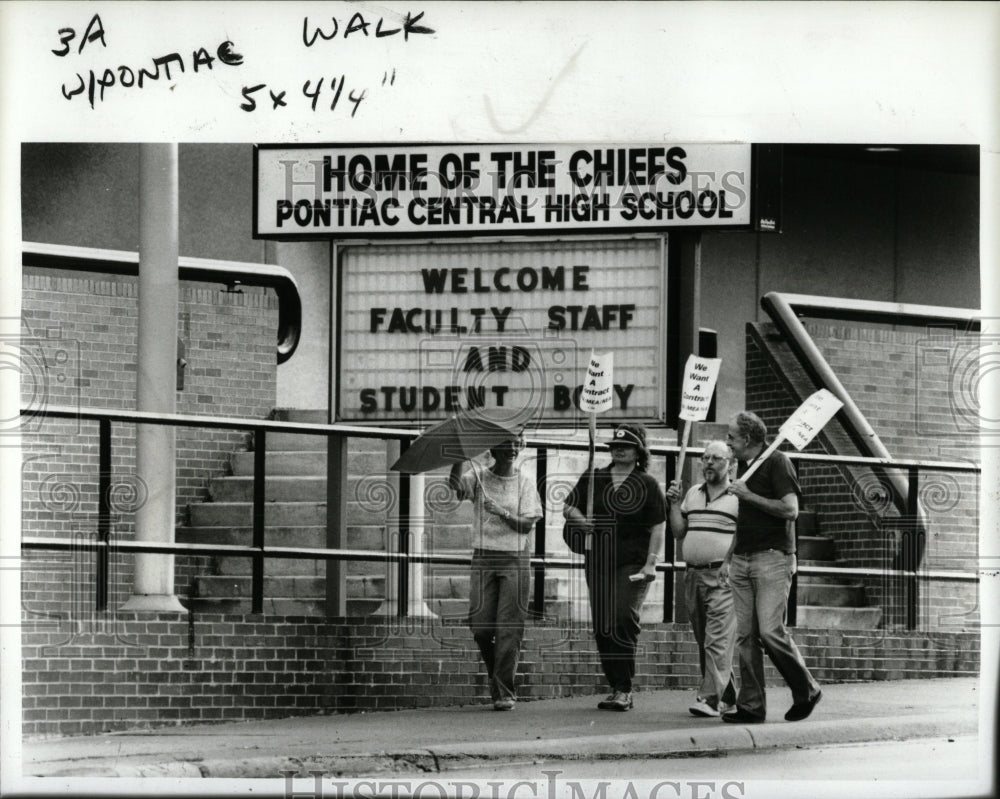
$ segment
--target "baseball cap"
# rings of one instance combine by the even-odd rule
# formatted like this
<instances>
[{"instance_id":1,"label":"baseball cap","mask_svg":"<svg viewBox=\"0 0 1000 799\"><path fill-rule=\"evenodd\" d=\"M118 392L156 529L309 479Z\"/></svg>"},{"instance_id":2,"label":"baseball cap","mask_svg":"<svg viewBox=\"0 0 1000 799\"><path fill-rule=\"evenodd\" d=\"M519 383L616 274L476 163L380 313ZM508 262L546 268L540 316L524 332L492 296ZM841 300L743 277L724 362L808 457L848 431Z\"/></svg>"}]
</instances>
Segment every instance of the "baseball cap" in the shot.
<instances>
[{"instance_id":1,"label":"baseball cap","mask_svg":"<svg viewBox=\"0 0 1000 799\"><path fill-rule=\"evenodd\" d=\"M644 443L634 430L627 426L621 425L616 428L611 439L607 442L609 447L618 444L624 444L637 447L643 447Z\"/></svg>"}]
</instances>

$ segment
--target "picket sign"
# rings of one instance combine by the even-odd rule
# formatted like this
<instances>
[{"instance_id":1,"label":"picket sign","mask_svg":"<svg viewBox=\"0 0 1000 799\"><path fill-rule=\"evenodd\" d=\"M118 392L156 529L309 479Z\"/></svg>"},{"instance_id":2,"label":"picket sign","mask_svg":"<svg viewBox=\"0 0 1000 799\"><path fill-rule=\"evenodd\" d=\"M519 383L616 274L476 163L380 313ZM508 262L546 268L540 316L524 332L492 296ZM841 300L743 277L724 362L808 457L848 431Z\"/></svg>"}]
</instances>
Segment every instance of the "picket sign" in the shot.
<instances>
[{"instance_id":1,"label":"picket sign","mask_svg":"<svg viewBox=\"0 0 1000 799\"><path fill-rule=\"evenodd\" d=\"M739 479L745 482L782 442L787 440L800 451L808 445L844 404L827 389L820 389L805 400L780 428L774 440Z\"/></svg>"},{"instance_id":2,"label":"picket sign","mask_svg":"<svg viewBox=\"0 0 1000 799\"><path fill-rule=\"evenodd\" d=\"M685 367L680 406L679 418L684 420L680 450L676 470L676 474L679 480L684 465L690 433L690 423L694 421L703 421L707 416L721 366L721 358L704 358L693 354L688 357Z\"/></svg>"},{"instance_id":3,"label":"picket sign","mask_svg":"<svg viewBox=\"0 0 1000 799\"><path fill-rule=\"evenodd\" d=\"M588 484L586 503L586 519L591 520L593 516L594 478L594 467L596 436L596 415L611 409L613 392L613 352L605 353L599 356L592 350L589 357L587 371L579 401L580 410L588 414L589 419ZM585 548L589 550L592 546L592 535L588 534L585 540Z\"/></svg>"}]
</instances>

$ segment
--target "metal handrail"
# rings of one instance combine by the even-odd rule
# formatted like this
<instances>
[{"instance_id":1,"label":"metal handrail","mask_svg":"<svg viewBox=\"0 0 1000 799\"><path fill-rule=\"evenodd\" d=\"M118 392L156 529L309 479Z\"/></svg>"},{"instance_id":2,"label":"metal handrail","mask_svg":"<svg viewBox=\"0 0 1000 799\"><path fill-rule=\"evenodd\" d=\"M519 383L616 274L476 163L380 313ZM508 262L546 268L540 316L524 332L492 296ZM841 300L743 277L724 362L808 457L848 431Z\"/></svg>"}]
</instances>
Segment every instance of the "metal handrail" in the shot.
<instances>
[{"instance_id":1,"label":"metal handrail","mask_svg":"<svg viewBox=\"0 0 1000 799\"><path fill-rule=\"evenodd\" d=\"M283 559L346 560L356 562L385 562L448 565L470 565L473 558L469 555L344 549L305 547L286 547L215 544L210 545L200 544L130 541L111 542L94 539L72 539L33 537L22 537L21 547L26 550L55 552L115 550L125 553L168 554L195 556L256 557L261 556ZM815 576L892 576L979 582L978 573L945 570L925 571L861 567L829 567L799 564L796 573ZM540 556L529 557L530 567L552 567L571 570L584 568L583 560L578 557ZM684 561L656 563L655 569L659 572L684 572L688 566Z\"/></svg>"},{"instance_id":2,"label":"metal handrail","mask_svg":"<svg viewBox=\"0 0 1000 799\"><path fill-rule=\"evenodd\" d=\"M928 326L933 326L961 324L969 333L981 330L980 322L982 314L981 310L906 303L889 302L778 292L770 292L766 297L779 298L800 316L862 322Z\"/></svg>"},{"instance_id":3,"label":"metal handrail","mask_svg":"<svg viewBox=\"0 0 1000 799\"><path fill-rule=\"evenodd\" d=\"M291 273L282 267L273 265L223 261L182 256L178 258L178 276L181 281L220 283L230 288L246 285L269 288L275 291L278 301L277 363L284 363L292 357L299 343L302 319L302 304L297 284ZM30 242L22 242L22 266L133 276L138 275L140 255L136 252L86 248Z\"/></svg>"},{"instance_id":4,"label":"metal handrail","mask_svg":"<svg viewBox=\"0 0 1000 799\"><path fill-rule=\"evenodd\" d=\"M41 408L22 408L24 416L50 416L54 418L83 419L98 421L104 419L121 423L137 423L238 430L260 429L271 433L296 433L318 435L341 435L351 437L409 441L419 436L422 431L402 428L318 423L309 423L256 419L94 408L77 408L70 406L45 406ZM972 461L930 461L884 457L850 456L790 451L785 453L793 462L818 463L948 472L979 472L980 467ZM525 439L526 446L533 449L559 449L571 451L585 451L590 447L588 441L527 435ZM647 447L652 455L678 454L682 446L673 444L651 444ZM687 452L695 456L703 451L703 447L687 446ZM595 445L598 451L607 450L607 444L599 442Z\"/></svg>"},{"instance_id":5,"label":"metal handrail","mask_svg":"<svg viewBox=\"0 0 1000 799\"><path fill-rule=\"evenodd\" d=\"M332 561L344 560L409 563L470 564L470 556L411 553L402 545L399 552L326 548L265 546L263 507L264 499L264 457L255 457L252 546L180 544L174 542L110 541L110 511L106 489L99 491L98 535L96 540L24 537L20 546L25 550L93 550L97 555L95 588L98 610L105 610L108 601L109 555L110 550L156 554L221 555L252 558L252 612L260 613L263 605L263 562L265 558L304 558ZM40 409L22 408L22 415L91 420L99 422L99 481L109 479L111 470L111 422L171 425L203 428L251 430L264 441L269 431L331 436L409 440L419 435L419 431L337 424L323 424L85 408L47 407ZM791 459L806 462L834 462L861 465L906 468L915 487L919 470L980 473L980 467L972 463L919 461L788 453ZM916 627L916 584L919 579L945 579L978 582L978 576L959 572L935 572L933 576L919 573L915 568L834 569L802 565L799 574L847 573L872 576L900 576L907 580L909 625ZM687 565L672 558L672 547L667 547L668 560L656 567L668 579L664 591L664 621L673 620L673 574ZM543 579L545 567L582 569L580 558L548 557L537 547L529 563ZM589 442L526 436L526 445L544 452L550 449L582 451L589 447ZM679 445L652 445L651 454L667 457L679 453ZM400 569L400 612L405 616L407 569ZM407 524L401 518L400 531L408 533ZM688 447L692 455L704 448Z\"/></svg>"},{"instance_id":6,"label":"metal handrail","mask_svg":"<svg viewBox=\"0 0 1000 799\"><path fill-rule=\"evenodd\" d=\"M842 402L844 406L836 413L842 420L849 436L863 453L883 461L891 460L892 456L857 405L803 325L796 312L797 307L807 307L804 302L807 298L800 295L787 295L777 292L770 292L761 297L761 305L788 340L789 345L799 361L819 387L826 388ZM905 480L897 474L885 473L879 464L878 471L884 474L893 489L891 499L901 514L906 515L914 509L909 501L909 488ZM833 307L822 305L832 312ZM793 300L800 304L793 307ZM823 298L810 298L816 301Z\"/></svg>"}]
</instances>

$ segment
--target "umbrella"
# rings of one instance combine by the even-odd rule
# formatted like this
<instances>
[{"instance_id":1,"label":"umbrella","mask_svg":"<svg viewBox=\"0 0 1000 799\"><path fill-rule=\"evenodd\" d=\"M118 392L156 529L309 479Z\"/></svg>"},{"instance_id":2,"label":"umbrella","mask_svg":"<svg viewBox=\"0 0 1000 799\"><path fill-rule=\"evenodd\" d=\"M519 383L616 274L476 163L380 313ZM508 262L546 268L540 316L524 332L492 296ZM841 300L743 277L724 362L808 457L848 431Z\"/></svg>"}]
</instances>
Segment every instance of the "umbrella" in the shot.
<instances>
[{"instance_id":1,"label":"umbrella","mask_svg":"<svg viewBox=\"0 0 1000 799\"><path fill-rule=\"evenodd\" d=\"M467 412L453 416L429 428L414 441L390 468L396 471L412 474L421 473L470 459L496 445L516 437L520 434L520 426L515 426L514 420L494 412L478 410L471 413Z\"/></svg>"}]
</instances>

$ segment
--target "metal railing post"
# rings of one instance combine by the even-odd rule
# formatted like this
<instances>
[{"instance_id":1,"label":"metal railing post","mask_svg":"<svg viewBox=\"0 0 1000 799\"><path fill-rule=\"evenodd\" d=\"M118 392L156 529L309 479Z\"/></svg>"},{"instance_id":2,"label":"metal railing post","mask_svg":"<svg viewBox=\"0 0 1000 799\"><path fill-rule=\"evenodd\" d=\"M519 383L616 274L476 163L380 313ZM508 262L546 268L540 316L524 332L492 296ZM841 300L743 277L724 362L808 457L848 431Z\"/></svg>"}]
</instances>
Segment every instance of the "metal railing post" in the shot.
<instances>
[{"instance_id":1,"label":"metal railing post","mask_svg":"<svg viewBox=\"0 0 1000 799\"><path fill-rule=\"evenodd\" d=\"M673 536L668 517L665 521L664 540L664 564L665 568L663 572L664 585L663 608L663 622L672 623L675 619L675 573L674 566L675 562L676 540ZM677 477L677 469L679 454L672 457L668 455L665 459L666 463L666 472L665 477L668 484Z\"/></svg>"},{"instance_id":2,"label":"metal railing post","mask_svg":"<svg viewBox=\"0 0 1000 799\"><path fill-rule=\"evenodd\" d=\"M98 527L98 541L104 545L96 550L95 603L97 612L108 610L109 592L109 548L111 524L110 509L110 500L112 465L111 419L101 418L99 422Z\"/></svg>"},{"instance_id":3,"label":"metal railing post","mask_svg":"<svg viewBox=\"0 0 1000 799\"><path fill-rule=\"evenodd\" d=\"M541 500L542 516L536 521L534 533L534 556L544 560L546 549L546 522L547 500L546 496L547 470L547 448L542 447L537 450L536 464L536 487ZM531 613L535 618L542 618L544 614L546 572L544 563L539 563L534 568L534 589Z\"/></svg>"},{"instance_id":4,"label":"metal railing post","mask_svg":"<svg viewBox=\"0 0 1000 799\"><path fill-rule=\"evenodd\" d=\"M262 428L254 428L254 465L252 519L252 546L257 550L252 558L251 595L251 613L259 614L263 612L264 558L263 549L265 542L265 520L266 474L265 468L266 452L266 430Z\"/></svg>"},{"instance_id":5,"label":"metal railing post","mask_svg":"<svg viewBox=\"0 0 1000 799\"><path fill-rule=\"evenodd\" d=\"M918 494L919 488L919 470L912 466L908 471L907 520L903 533L901 563L905 571L906 621L906 630L917 630L919 621L918 614L919 589L917 575L920 559L920 544L919 537L923 529L919 522Z\"/></svg>"},{"instance_id":6,"label":"metal railing post","mask_svg":"<svg viewBox=\"0 0 1000 799\"><path fill-rule=\"evenodd\" d=\"M410 572L408 560L411 518L411 476L403 473L400 478L399 525L398 547L401 557L397 574L397 616L406 618L409 608L409 582Z\"/></svg>"},{"instance_id":7,"label":"metal railing post","mask_svg":"<svg viewBox=\"0 0 1000 799\"><path fill-rule=\"evenodd\" d=\"M332 433L327 436L327 483L326 546L330 549L345 549L347 542L348 456L348 437L342 434ZM347 616L347 577L346 562L339 558L326 563L326 601L325 610L327 618Z\"/></svg>"},{"instance_id":8,"label":"metal railing post","mask_svg":"<svg viewBox=\"0 0 1000 799\"><path fill-rule=\"evenodd\" d=\"M786 606L786 624L791 627L796 626L797 618L797 598L798 574L797 569L792 575L790 583L789 593ZM791 522L794 539L793 544L793 551L795 560L797 566L799 546L799 530L798 519ZM796 480L801 483L800 478L800 470L801 464L797 461L793 461L793 467L796 476Z\"/></svg>"}]
</instances>

